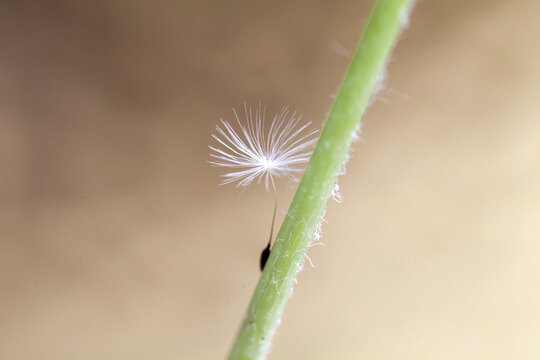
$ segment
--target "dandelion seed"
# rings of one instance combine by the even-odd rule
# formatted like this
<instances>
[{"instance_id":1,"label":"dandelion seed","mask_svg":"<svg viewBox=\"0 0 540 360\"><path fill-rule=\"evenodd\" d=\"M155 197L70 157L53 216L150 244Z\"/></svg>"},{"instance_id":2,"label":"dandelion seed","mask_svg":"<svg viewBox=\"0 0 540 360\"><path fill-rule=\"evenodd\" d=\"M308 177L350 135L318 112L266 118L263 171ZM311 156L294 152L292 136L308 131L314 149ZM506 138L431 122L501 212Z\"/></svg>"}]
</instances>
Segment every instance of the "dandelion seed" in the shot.
<instances>
[{"instance_id":1,"label":"dandelion seed","mask_svg":"<svg viewBox=\"0 0 540 360\"><path fill-rule=\"evenodd\" d=\"M296 181L294 174L303 171L298 167L307 162L317 139L314 135L318 132L306 130L311 123L300 125L301 117L294 112L290 113L288 107L284 107L279 114L275 115L270 125L268 132L265 132L265 120L266 108L261 109L260 105L254 114L251 108L244 104L246 123L243 125L235 109L233 109L240 132L237 132L231 124L223 120L216 128L216 133L211 135L223 148L210 146L212 160L208 161L213 165L232 169L231 172L221 175L223 179L222 184L237 182L237 186L247 186L255 180L264 182L267 192L271 181L274 193L275 201L269 240L260 257L260 268L262 272L270 255L277 204L277 193L274 181L274 177L288 176Z\"/></svg>"}]
</instances>

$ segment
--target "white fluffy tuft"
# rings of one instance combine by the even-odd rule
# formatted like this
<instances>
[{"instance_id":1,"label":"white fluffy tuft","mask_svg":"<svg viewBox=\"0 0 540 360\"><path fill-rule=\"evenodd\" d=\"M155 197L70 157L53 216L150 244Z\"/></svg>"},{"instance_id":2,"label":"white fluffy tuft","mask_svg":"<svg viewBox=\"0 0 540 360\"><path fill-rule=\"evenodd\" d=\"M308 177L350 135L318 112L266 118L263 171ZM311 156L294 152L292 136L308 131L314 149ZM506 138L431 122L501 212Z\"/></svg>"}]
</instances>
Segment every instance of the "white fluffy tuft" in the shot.
<instances>
[{"instance_id":1,"label":"white fluffy tuft","mask_svg":"<svg viewBox=\"0 0 540 360\"><path fill-rule=\"evenodd\" d=\"M259 182L264 181L267 191L270 178L286 176L295 178L293 174L303 171L298 166L306 163L309 159L317 139L315 135L317 130L306 130L311 123L300 125L301 116L289 111L288 107L284 107L279 114L275 115L270 125L268 132L265 131L265 106L262 110L260 105L254 113L251 108L244 104L246 123L243 125L235 109L233 109L240 132L236 130L229 122L221 120L221 124L216 127L216 133L211 136L220 144L221 148L210 146L212 160L208 162L213 165L233 169L224 175L222 184L237 182L237 186L247 186L255 180Z\"/></svg>"},{"instance_id":2,"label":"white fluffy tuft","mask_svg":"<svg viewBox=\"0 0 540 360\"><path fill-rule=\"evenodd\" d=\"M331 198L335 201L339 203L341 203L343 199L343 195L341 194L339 185L337 181L336 182L333 189L331 193Z\"/></svg>"}]
</instances>

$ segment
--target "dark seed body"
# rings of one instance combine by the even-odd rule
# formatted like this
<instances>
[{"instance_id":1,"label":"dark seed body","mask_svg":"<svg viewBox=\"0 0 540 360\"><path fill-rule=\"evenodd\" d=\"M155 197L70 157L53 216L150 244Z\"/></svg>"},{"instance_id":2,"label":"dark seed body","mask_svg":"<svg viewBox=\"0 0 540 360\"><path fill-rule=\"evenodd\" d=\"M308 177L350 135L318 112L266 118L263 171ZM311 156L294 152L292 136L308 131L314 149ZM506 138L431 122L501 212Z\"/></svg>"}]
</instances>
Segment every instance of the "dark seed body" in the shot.
<instances>
[{"instance_id":1,"label":"dark seed body","mask_svg":"<svg viewBox=\"0 0 540 360\"><path fill-rule=\"evenodd\" d=\"M260 270L263 271L265 265L269 257L270 253L270 244L268 244L266 248L262 251L260 258Z\"/></svg>"}]
</instances>

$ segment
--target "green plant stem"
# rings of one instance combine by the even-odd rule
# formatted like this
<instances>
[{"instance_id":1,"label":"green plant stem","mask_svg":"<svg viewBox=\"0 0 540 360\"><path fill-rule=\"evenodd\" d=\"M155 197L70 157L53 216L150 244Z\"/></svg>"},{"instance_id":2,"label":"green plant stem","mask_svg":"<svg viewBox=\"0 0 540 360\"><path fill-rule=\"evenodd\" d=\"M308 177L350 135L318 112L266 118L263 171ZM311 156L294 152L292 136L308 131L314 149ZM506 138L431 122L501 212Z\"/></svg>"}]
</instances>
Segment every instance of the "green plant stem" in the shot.
<instances>
[{"instance_id":1,"label":"green plant stem","mask_svg":"<svg viewBox=\"0 0 540 360\"><path fill-rule=\"evenodd\" d=\"M378 0L375 4L361 39L355 51L320 137L285 218L247 310L230 353L229 359L263 359L268 352L272 337L279 322L286 302L290 294L298 272L303 265L305 254L337 179L355 135L359 128L363 114L367 108L371 94L385 66L390 53L402 26L407 22L412 0Z\"/></svg>"}]
</instances>

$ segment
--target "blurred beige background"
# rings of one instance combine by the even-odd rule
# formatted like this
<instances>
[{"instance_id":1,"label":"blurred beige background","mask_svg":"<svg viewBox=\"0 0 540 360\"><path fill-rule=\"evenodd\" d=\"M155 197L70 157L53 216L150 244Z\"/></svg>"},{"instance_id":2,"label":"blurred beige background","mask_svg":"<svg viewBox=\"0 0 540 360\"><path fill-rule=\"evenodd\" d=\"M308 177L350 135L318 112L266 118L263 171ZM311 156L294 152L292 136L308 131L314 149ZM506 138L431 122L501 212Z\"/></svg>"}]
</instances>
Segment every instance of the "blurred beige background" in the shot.
<instances>
[{"instance_id":1,"label":"blurred beige background","mask_svg":"<svg viewBox=\"0 0 540 360\"><path fill-rule=\"evenodd\" d=\"M266 241L273 200L259 185L242 192L232 186L218 187L220 170L207 166L209 135L220 117L232 119L232 106L263 101L273 113L288 104L320 128L349 59L343 54L354 47L372 1L253 1L115 1L0 1L0 359L219 359L225 356L258 277L258 257ZM305 266L272 346L271 359L538 359L540 355L540 66L539 1L419 1L389 65L388 84L366 116L361 142L356 142L345 176L340 178L344 202L328 204L322 247L311 248L309 255L318 268ZM280 182L280 219L292 194L291 185Z\"/></svg>"}]
</instances>

